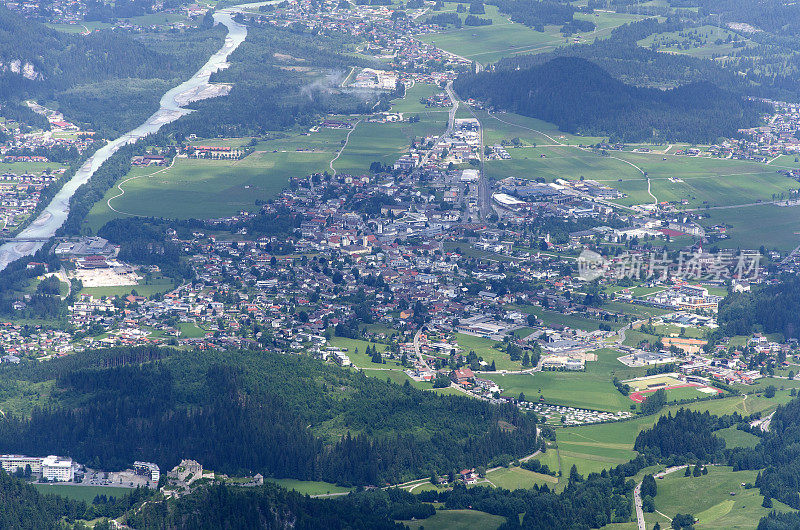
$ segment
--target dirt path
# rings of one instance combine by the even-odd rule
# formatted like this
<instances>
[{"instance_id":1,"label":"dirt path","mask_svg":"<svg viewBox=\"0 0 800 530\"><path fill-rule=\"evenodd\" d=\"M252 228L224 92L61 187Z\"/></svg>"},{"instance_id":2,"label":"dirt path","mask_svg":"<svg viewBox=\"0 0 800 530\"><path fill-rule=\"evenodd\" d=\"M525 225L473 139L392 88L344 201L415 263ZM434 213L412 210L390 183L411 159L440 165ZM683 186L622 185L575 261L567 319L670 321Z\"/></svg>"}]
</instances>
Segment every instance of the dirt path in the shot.
<instances>
[{"instance_id":1,"label":"dirt path","mask_svg":"<svg viewBox=\"0 0 800 530\"><path fill-rule=\"evenodd\" d=\"M332 171L332 175L334 178L337 174L337 172L333 165L336 160L338 160L341 155L348 144L350 136L355 130L358 125L361 121L360 118L353 126L347 134L344 142L341 147L336 154L334 158L330 161L329 166Z\"/></svg>"},{"instance_id":2,"label":"dirt path","mask_svg":"<svg viewBox=\"0 0 800 530\"><path fill-rule=\"evenodd\" d=\"M142 175L130 177L116 184L116 187L120 192L107 200L107 206L113 211L123 215L134 216L136 215L116 209L111 205L111 201L124 195L125 191L122 187L122 185L129 181L140 178L147 177L151 177L168 170L174 166L177 156L174 156L169 166L166 167L147 175Z\"/></svg>"}]
</instances>

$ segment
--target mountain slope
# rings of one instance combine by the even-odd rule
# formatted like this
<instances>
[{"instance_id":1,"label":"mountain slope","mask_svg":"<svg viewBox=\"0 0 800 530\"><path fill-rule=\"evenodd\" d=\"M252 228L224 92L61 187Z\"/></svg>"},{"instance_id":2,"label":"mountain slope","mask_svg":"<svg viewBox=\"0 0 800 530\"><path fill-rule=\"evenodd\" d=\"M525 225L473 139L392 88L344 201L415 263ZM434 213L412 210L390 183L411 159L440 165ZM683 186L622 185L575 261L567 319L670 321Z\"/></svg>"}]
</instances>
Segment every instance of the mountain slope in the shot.
<instances>
[{"instance_id":1,"label":"mountain slope","mask_svg":"<svg viewBox=\"0 0 800 530\"><path fill-rule=\"evenodd\" d=\"M735 136L737 129L758 123L760 106L748 102L707 82L695 83L665 91L628 85L610 76L605 70L586 60L573 57L554 58L544 64L516 70L499 70L459 77L454 85L460 96L485 100L488 105L555 123L565 132L599 136L604 135L626 141L665 140L696 142L709 142L723 136Z\"/></svg>"}]
</instances>

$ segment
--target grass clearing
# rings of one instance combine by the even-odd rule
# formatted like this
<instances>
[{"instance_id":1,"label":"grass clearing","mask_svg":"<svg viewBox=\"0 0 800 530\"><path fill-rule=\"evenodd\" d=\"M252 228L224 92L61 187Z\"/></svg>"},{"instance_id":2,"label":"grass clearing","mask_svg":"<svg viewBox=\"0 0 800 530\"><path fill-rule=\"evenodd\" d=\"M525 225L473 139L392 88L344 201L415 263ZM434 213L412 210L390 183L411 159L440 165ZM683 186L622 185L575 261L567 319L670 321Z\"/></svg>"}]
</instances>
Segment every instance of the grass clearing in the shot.
<instances>
[{"instance_id":1,"label":"grass clearing","mask_svg":"<svg viewBox=\"0 0 800 530\"><path fill-rule=\"evenodd\" d=\"M504 517L493 515L483 512L472 510L440 510L434 515L427 519L408 521L401 521L412 530L420 530L424 528L426 530L495 530L501 526L505 521Z\"/></svg>"},{"instance_id":2,"label":"grass clearing","mask_svg":"<svg viewBox=\"0 0 800 530\"><path fill-rule=\"evenodd\" d=\"M305 495L323 495L335 493L346 493L352 491L352 488L341 487L331 483L316 481L306 481L294 479L288 479L264 478L264 482L273 482L287 489L296 491Z\"/></svg>"},{"instance_id":3,"label":"grass clearing","mask_svg":"<svg viewBox=\"0 0 800 530\"><path fill-rule=\"evenodd\" d=\"M725 440L727 448L736 448L740 447L751 448L756 446L760 440L758 436L739 430L734 427L730 427L713 432L715 435Z\"/></svg>"},{"instance_id":4,"label":"grass clearing","mask_svg":"<svg viewBox=\"0 0 800 530\"><path fill-rule=\"evenodd\" d=\"M540 485L547 484L551 487L558 482L558 479L549 475L540 474L518 467L502 468L486 473L486 479L499 488L504 488L509 490L522 489L530 489L536 484Z\"/></svg>"},{"instance_id":5,"label":"grass clearing","mask_svg":"<svg viewBox=\"0 0 800 530\"><path fill-rule=\"evenodd\" d=\"M618 391L611 382L615 375L620 379L644 374L643 369L629 369L616 360L620 353L610 349L596 350L598 361L586 362L586 372L547 371L524 374L490 374L485 377L496 382L503 389L503 395L514 396L524 393L528 400L537 401L543 395L545 403L597 410L612 411L629 410L632 402Z\"/></svg>"},{"instance_id":6,"label":"grass clearing","mask_svg":"<svg viewBox=\"0 0 800 530\"><path fill-rule=\"evenodd\" d=\"M488 338L472 336L460 333L456 333L455 338L458 344L466 355L469 351L473 351L486 362L490 364L494 361L497 370L518 370L522 368L521 362L517 361L512 361L506 353L493 347L499 343Z\"/></svg>"},{"instance_id":7,"label":"grass clearing","mask_svg":"<svg viewBox=\"0 0 800 530\"><path fill-rule=\"evenodd\" d=\"M52 494L79 501L83 501L89 503L98 495L105 495L109 497L113 496L119 498L124 496L132 492L132 488L96 486L71 485L63 484L49 484L31 483L40 493L47 494Z\"/></svg>"},{"instance_id":8,"label":"grass clearing","mask_svg":"<svg viewBox=\"0 0 800 530\"><path fill-rule=\"evenodd\" d=\"M703 528L753 528L758 520L768 514L770 510L761 506L763 497L757 488L747 490L740 484L754 482L757 474L756 470L734 471L730 467L716 466L709 466L707 475L696 477L684 477L680 471L668 475L663 479L657 481L658 493L654 499L657 510L671 517L678 513L690 513L699 519L699 525ZM775 511L790 511L787 506L777 501L773 500Z\"/></svg>"}]
</instances>

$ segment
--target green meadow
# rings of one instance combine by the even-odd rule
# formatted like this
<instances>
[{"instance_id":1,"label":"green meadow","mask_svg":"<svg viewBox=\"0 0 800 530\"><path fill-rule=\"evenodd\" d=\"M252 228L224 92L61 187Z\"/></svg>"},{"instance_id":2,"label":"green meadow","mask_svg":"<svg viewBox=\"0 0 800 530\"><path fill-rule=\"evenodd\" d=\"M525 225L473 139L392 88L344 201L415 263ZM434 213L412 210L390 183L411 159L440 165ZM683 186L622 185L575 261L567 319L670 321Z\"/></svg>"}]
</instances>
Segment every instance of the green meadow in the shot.
<instances>
[{"instance_id":1,"label":"green meadow","mask_svg":"<svg viewBox=\"0 0 800 530\"><path fill-rule=\"evenodd\" d=\"M451 27L440 32L420 35L419 39L462 57L484 64L495 62L502 58L522 54L540 53L561 46L583 43L590 43L599 38L607 37L615 27L643 18L636 15L603 12L591 15L576 13L575 19L591 20L598 27L592 32L580 33L566 38L560 31L560 27L549 25L541 33L521 24L512 22L494 6L485 5L486 14L480 17L493 20L490 26L473 27L467 26L457 29ZM442 12L455 11L456 4L447 2ZM463 23L466 14L460 14Z\"/></svg>"},{"instance_id":2,"label":"green meadow","mask_svg":"<svg viewBox=\"0 0 800 530\"><path fill-rule=\"evenodd\" d=\"M703 226L725 225L729 227L727 231L728 237L714 243L722 248L739 248L756 249L763 245L768 249L777 249L786 252L800 245L800 212L797 207L785 207L766 204L745 207L711 210L704 213L708 216L702 222Z\"/></svg>"},{"instance_id":3,"label":"green meadow","mask_svg":"<svg viewBox=\"0 0 800 530\"><path fill-rule=\"evenodd\" d=\"M771 510L761 506L763 497L757 488L745 489L741 484L754 482L757 474L756 470L734 471L730 467L716 466L708 466L708 474L698 477L685 477L683 471L676 471L657 481L658 492L654 499L656 510L671 518L678 513L688 513L693 515L699 520L697 527L706 529L754 528L760 518L766 516ZM658 521L662 527L668 528L669 520L657 513L645 514L649 525ZM789 507L773 499L773 509L779 511L791 511Z\"/></svg>"},{"instance_id":4,"label":"green meadow","mask_svg":"<svg viewBox=\"0 0 800 530\"><path fill-rule=\"evenodd\" d=\"M493 515L483 512L472 510L442 510L427 519L407 521L401 521L412 530L495 530L506 521L504 517Z\"/></svg>"},{"instance_id":5,"label":"green meadow","mask_svg":"<svg viewBox=\"0 0 800 530\"><path fill-rule=\"evenodd\" d=\"M49 484L31 483L40 493L57 495L74 500L91 503L94 498L99 495L104 495L108 497L113 497L120 498L132 492L132 488L96 486L70 485L62 484Z\"/></svg>"},{"instance_id":6,"label":"green meadow","mask_svg":"<svg viewBox=\"0 0 800 530\"><path fill-rule=\"evenodd\" d=\"M615 376L622 380L644 374L644 370L628 368L618 361L619 352L609 349L602 349L596 351L598 360L587 362L585 372L548 371L520 374L492 374L485 376L496 382L503 389L503 395L517 397L522 392L529 401L538 401L542 396L545 403L566 406L609 411L629 410L633 402L627 397L622 395L611 382Z\"/></svg>"},{"instance_id":7,"label":"green meadow","mask_svg":"<svg viewBox=\"0 0 800 530\"><path fill-rule=\"evenodd\" d=\"M287 489L296 491L305 495L323 495L339 493L348 493L352 488L341 487L331 483L316 481L306 481L294 479L287 479L265 478L264 482L273 482Z\"/></svg>"},{"instance_id":8,"label":"green meadow","mask_svg":"<svg viewBox=\"0 0 800 530\"><path fill-rule=\"evenodd\" d=\"M490 364L494 361L497 370L518 370L522 369L522 364L518 361L511 361L510 357L504 352L494 347L497 342L487 338L457 333L456 332L455 337L458 344L465 354L473 351L486 362Z\"/></svg>"}]
</instances>

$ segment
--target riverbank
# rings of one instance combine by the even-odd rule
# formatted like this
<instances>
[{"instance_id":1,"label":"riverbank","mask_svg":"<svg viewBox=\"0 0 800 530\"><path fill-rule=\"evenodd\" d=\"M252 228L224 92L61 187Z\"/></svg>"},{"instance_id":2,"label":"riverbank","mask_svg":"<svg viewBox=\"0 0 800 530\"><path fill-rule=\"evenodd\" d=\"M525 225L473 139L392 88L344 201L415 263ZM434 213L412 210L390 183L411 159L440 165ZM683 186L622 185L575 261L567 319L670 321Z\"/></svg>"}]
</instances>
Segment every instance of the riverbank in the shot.
<instances>
[{"instance_id":1,"label":"riverbank","mask_svg":"<svg viewBox=\"0 0 800 530\"><path fill-rule=\"evenodd\" d=\"M195 101L218 95L222 92L209 82L211 74L229 67L227 58L247 37L247 28L233 20L234 13L243 8L261 4L244 4L222 10L214 14L214 21L227 27L228 32L223 45L190 79L166 92L160 100L160 108L141 125L110 142L96 151L61 188L36 219L12 240L0 246L0 271L6 268L8 264L22 257L32 255L44 246L46 239L52 238L65 221L69 213L70 200L78 189L92 178L96 171L115 153L122 147L136 142L145 137L156 132L165 125L173 122L192 111L181 106L188 101Z\"/></svg>"}]
</instances>

